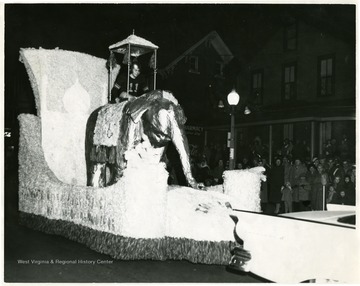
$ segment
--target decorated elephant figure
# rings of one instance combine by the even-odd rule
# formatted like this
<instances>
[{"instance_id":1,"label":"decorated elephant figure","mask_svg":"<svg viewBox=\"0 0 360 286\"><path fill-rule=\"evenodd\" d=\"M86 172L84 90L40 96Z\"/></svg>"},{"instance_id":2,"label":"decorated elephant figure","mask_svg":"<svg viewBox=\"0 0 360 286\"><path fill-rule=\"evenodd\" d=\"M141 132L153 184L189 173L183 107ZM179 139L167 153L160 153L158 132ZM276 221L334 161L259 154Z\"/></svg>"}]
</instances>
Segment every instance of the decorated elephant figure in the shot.
<instances>
[{"instance_id":1,"label":"decorated elephant figure","mask_svg":"<svg viewBox=\"0 0 360 286\"><path fill-rule=\"evenodd\" d=\"M159 90L155 90L138 97L125 102L105 105L95 110L89 117L86 128L85 153L87 169L87 186L104 187L116 183L123 174L123 172L127 165L127 155L130 151L139 147L156 161L160 162L164 154L167 144L172 141L179 155L184 173L188 183L192 188L197 188L197 183L192 176L190 163L188 142L183 127L186 121L183 110L176 99L170 92Z\"/></svg>"}]
</instances>

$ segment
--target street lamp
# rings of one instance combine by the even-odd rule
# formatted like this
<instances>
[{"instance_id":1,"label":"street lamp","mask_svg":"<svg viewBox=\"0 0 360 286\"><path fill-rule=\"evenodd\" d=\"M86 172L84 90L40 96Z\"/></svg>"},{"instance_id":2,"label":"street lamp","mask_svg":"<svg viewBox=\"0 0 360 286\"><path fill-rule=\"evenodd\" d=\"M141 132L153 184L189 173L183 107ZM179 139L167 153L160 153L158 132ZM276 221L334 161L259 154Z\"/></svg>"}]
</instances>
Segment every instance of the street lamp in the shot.
<instances>
[{"instance_id":1,"label":"street lamp","mask_svg":"<svg viewBox=\"0 0 360 286\"><path fill-rule=\"evenodd\" d=\"M235 137L235 106L239 103L240 97L238 93L233 89L229 94L228 93L227 100L228 102L231 107L231 120L230 149L229 168L231 170L235 169L235 159L234 161L235 153Z\"/></svg>"}]
</instances>

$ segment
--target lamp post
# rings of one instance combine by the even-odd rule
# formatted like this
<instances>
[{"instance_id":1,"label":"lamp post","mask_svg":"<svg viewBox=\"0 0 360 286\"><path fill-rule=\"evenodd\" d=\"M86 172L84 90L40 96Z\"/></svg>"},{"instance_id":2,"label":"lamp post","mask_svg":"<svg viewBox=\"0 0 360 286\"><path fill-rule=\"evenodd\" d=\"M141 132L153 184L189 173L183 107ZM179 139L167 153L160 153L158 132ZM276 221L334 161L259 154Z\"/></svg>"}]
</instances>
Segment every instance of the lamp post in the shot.
<instances>
[{"instance_id":1,"label":"lamp post","mask_svg":"<svg viewBox=\"0 0 360 286\"><path fill-rule=\"evenodd\" d=\"M228 102L231 107L231 121L230 148L229 169L231 170L235 169L235 159L234 161L235 155L235 108L238 103L239 103L240 97L238 93L233 89L229 94L228 93L227 100Z\"/></svg>"}]
</instances>

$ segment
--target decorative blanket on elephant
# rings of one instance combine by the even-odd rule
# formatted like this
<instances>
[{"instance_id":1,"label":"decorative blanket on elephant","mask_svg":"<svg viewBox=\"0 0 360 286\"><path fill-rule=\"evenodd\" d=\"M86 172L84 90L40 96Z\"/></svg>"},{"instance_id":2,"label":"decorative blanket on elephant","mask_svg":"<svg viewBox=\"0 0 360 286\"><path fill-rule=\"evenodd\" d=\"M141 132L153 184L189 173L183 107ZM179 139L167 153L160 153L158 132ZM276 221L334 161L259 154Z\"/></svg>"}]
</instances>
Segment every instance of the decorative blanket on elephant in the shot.
<instances>
[{"instance_id":1,"label":"decorative blanket on elephant","mask_svg":"<svg viewBox=\"0 0 360 286\"><path fill-rule=\"evenodd\" d=\"M123 115L123 110L126 102L120 102L122 103L108 104L102 107L98 114L95 125L93 137L93 145L90 154L90 160L94 162L101 163L109 162L107 163L114 164L116 160L116 148L121 131L120 125L120 121Z\"/></svg>"},{"instance_id":2,"label":"decorative blanket on elephant","mask_svg":"<svg viewBox=\"0 0 360 286\"><path fill-rule=\"evenodd\" d=\"M120 121L122 117L123 110L126 102L122 102L120 103L112 104L108 104L102 108L99 112L96 123L94 133L93 144L96 145L109 146L107 147L117 146L117 142L119 137L120 127Z\"/></svg>"}]
</instances>

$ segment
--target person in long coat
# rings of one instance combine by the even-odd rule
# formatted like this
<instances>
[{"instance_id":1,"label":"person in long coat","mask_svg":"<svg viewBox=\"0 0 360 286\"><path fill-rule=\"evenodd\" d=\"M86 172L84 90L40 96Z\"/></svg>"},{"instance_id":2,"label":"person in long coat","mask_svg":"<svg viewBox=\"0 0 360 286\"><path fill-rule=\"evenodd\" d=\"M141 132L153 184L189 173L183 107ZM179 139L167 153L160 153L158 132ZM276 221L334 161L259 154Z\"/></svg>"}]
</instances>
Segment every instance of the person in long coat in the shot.
<instances>
[{"instance_id":1,"label":"person in long coat","mask_svg":"<svg viewBox=\"0 0 360 286\"><path fill-rule=\"evenodd\" d=\"M309 168L309 172L307 174L307 180L309 183L311 188L310 193L311 209L314 210L322 210L323 208L323 187L321 181L321 175L316 168L315 165L311 164L308 168Z\"/></svg>"},{"instance_id":2,"label":"person in long coat","mask_svg":"<svg viewBox=\"0 0 360 286\"><path fill-rule=\"evenodd\" d=\"M284 167L280 158L275 158L275 162L274 166L270 169L269 176L269 186L268 197L269 203L275 204L275 209L274 213L277 214L280 212L281 201L282 195L281 190L284 186Z\"/></svg>"},{"instance_id":3,"label":"person in long coat","mask_svg":"<svg viewBox=\"0 0 360 286\"><path fill-rule=\"evenodd\" d=\"M323 165L319 164L317 168L318 171L320 175L321 186L317 185L315 188L316 191L314 197L315 195L315 206L316 206L314 210L324 210L326 206L326 201L324 201L324 191L326 194L326 190L327 190L330 183L330 177L328 173L326 171Z\"/></svg>"},{"instance_id":4,"label":"person in long coat","mask_svg":"<svg viewBox=\"0 0 360 286\"><path fill-rule=\"evenodd\" d=\"M293 209L295 212L300 210L301 209L299 197L299 190L300 176L304 174L306 174L307 170L306 166L303 164L299 158L296 158L290 170L289 176L289 180L291 184L293 191Z\"/></svg>"},{"instance_id":5,"label":"person in long coat","mask_svg":"<svg viewBox=\"0 0 360 286\"><path fill-rule=\"evenodd\" d=\"M299 193L300 211L306 211L310 210L310 195L311 187L306 178L306 174L305 173L301 175L300 176L299 187L298 191Z\"/></svg>"},{"instance_id":6,"label":"person in long coat","mask_svg":"<svg viewBox=\"0 0 360 286\"><path fill-rule=\"evenodd\" d=\"M318 174L312 184L311 189L312 194L311 203L312 210L323 210L324 198L324 186L326 190L326 185L323 185L322 182L322 175L324 178L324 175L322 174Z\"/></svg>"},{"instance_id":7,"label":"person in long coat","mask_svg":"<svg viewBox=\"0 0 360 286\"><path fill-rule=\"evenodd\" d=\"M292 168L292 164L290 159L288 158L290 157L284 156L282 160L282 164L284 167L284 182L286 182L290 181L290 173Z\"/></svg>"}]
</instances>

